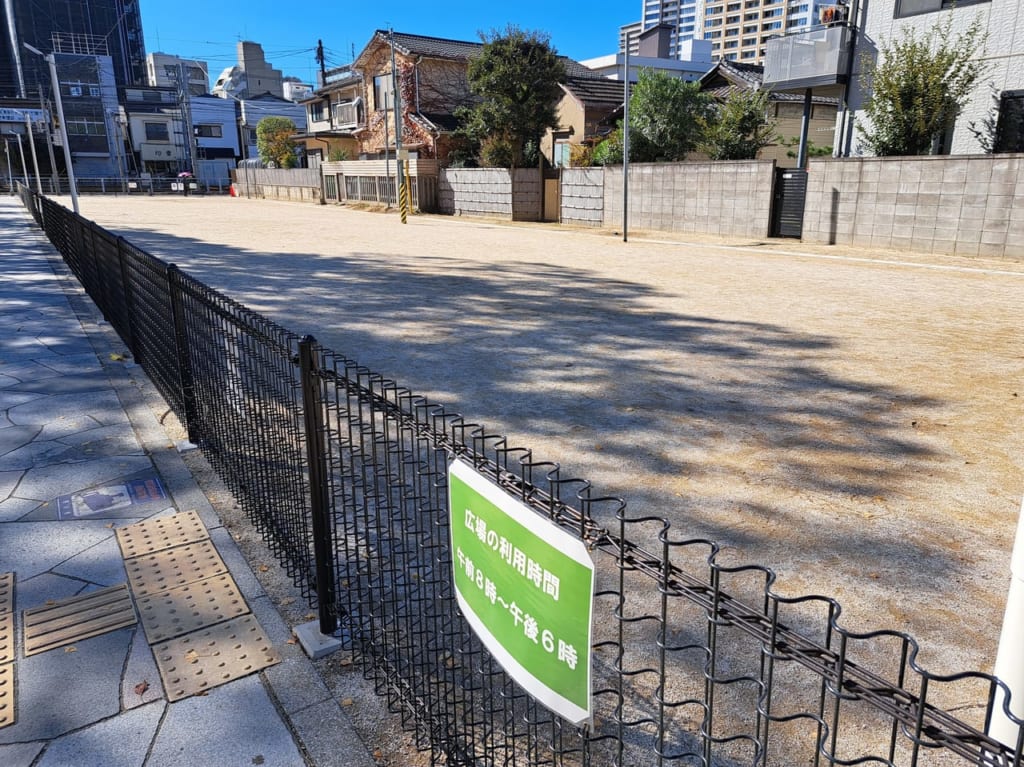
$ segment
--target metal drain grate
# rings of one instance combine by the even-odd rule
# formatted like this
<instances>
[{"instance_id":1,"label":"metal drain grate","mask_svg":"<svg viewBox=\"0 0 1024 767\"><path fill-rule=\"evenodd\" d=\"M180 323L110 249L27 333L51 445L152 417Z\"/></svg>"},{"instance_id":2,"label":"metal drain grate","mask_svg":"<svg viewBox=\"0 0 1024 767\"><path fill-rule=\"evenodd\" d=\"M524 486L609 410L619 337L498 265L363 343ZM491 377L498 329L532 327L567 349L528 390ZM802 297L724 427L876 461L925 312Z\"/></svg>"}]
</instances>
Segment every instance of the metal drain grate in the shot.
<instances>
[{"instance_id":1,"label":"metal drain grate","mask_svg":"<svg viewBox=\"0 0 1024 767\"><path fill-rule=\"evenodd\" d=\"M120 528L116 530L117 539L124 558L128 559L142 555L206 539L210 536L196 511L187 511L172 515L148 520Z\"/></svg>"},{"instance_id":2,"label":"metal drain grate","mask_svg":"<svg viewBox=\"0 0 1024 767\"><path fill-rule=\"evenodd\" d=\"M137 598L136 603L148 642L152 645L249 613L249 609L231 576L226 574L171 589L155 595Z\"/></svg>"},{"instance_id":3,"label":"metal drain grate","mask_svg":"<svg viewBox=\"0 0 1024 767\"><path fill-rule=\"evenodd\" d=\"M0 665L0 729L16 722L16 716L14 681L14 663Z\"/></svg>"},{"instance_id":4,"label":"metal drain grate","mask_svg":"<svg viewBox=\"0 0 1024 767\"><path fill-rule=\"evenodd\" d=\"M13 603L14 589L14 573L0 574L0 664L12 662L15 658L14 615ZM2 713L0 713L0 719L2 719Z\"/></svg>"},{"instance_id":5,"label":"metal drain grate","mask_svg":"<svg viewBox=\"0 0 1024 767\"><path fill-rule=\"evenodd\" d=\"M207 540L171 548L126 560L125 566L133 594L137 599L228 572L227 568L211 541Z\"/></svg>"},{"instance_id":6,"label":"metal drain grate","mask_svg":"<svg viewBox=\"0 0 1024 767\"><path fill-rule=\"evenodd\" d=\"M152 647L169 703L173 702L208 690L278 663L280 658L253 615L246 615L188 635Z\"/></svg>"},{"instance_id":7,"label":"metal drain grate","mask_svg":"<svg viewBox=\"0 0 1024 767\"><path fill-rule=\"evenodd\" d=\"M136 616L126 584L123 584L23 611L24 655L29 656L136 624Z\"/></svg>"}]
</instances>

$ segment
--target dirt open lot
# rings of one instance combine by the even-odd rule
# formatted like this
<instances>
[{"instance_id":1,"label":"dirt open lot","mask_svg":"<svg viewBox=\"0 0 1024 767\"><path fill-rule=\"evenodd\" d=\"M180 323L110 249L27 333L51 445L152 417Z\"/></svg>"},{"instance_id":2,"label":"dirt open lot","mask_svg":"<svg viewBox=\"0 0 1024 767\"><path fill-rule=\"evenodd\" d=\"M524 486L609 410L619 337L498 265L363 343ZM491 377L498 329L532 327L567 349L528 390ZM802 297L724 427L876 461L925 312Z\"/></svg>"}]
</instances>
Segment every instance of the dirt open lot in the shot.
<instances>
[{"instance_id":1,"label":"dirt open lot","mask_svg":"<svg viewBox=\"0 0 1024 767\"><path fill-rule=\"evenodd\" d=\"M624 496L633 513L664 516L684 535L721 541L727 563L761 563L778 571L783 594L821 593L840 599L846 626L907 630L923 641L922 664L936 672L992 669L1008 581L1010 549L1024 488L1024 263L803 246L797 242L673 241L562 228L419 216L403 227L396 216L341 208L228 198L82 198L82 213L298 333L313 333L322 343L511 437L511 441L592 480L599 491Z\"/></svg>"}]
</instances>

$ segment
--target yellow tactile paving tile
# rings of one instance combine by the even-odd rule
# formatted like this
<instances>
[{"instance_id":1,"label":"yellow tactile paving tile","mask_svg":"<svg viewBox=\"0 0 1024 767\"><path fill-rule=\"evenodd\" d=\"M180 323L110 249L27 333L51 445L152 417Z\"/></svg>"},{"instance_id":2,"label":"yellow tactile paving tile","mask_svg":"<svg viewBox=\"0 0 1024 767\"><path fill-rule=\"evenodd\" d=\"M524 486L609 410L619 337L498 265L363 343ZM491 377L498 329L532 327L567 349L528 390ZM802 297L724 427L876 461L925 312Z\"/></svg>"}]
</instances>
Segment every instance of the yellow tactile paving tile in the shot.
<instances>
[{"instance_id":1,"label":"yellow tactile paving tile","mask_svg":"<svg viewBox=\"0 0 1024 767\"><path fill-rule=\"evenodd\" d=\"M185 511L173 515L147 520L117 529L117 538L123 557L127 559L173 547L196 542L208 538L209 534L196 511Z\"/></svg>"},{"instance_id":2,"label":"yellow tactile paving tile","mask_svg":"<svg viewBox=\"0 0 1024 767\"><path fill-rule=\"evenodd\" d=\"M23 611L24 651L25 656L30 656L132 625L137 622L134 606L126 584L116 586L58 601Z\"/></svg>"}]
</instances>

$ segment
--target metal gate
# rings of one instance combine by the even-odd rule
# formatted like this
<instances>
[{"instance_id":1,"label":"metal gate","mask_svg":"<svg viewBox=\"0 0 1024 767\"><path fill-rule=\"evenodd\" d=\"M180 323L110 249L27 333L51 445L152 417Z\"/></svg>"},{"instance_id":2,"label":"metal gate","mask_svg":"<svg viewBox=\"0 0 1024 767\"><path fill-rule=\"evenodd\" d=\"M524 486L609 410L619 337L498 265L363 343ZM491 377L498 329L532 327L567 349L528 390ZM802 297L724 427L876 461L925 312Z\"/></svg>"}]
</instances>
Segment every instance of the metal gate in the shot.
<instances>
[{"instance_id":1,"label":"metal gate","mask_svg":"<svg viewBox=\"0 0 1024 767\"><path fill-rule=\"evenodd\" d=\"M771 236L799 238L802 236L802 228L807 185L807 171L796 169L776 169L773 190L773 197L771 221Z\"/></svg>"}]
</instances>

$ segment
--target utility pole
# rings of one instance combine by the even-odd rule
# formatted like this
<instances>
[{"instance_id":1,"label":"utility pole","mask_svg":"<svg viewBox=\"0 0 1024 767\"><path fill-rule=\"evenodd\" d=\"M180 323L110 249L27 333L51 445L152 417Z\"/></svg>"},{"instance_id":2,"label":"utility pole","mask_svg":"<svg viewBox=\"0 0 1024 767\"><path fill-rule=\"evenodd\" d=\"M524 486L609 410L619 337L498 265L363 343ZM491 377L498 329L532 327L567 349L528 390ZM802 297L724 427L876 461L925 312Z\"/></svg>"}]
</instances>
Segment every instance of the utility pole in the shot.
<instances>
[{"instance_id":1,"label":"utility pole","mask_svg":"<svg viewBox=\"0 0 1024 767\"><path fill-rule=\"evenodd\" d=\"M21 137L21 135L12 131L7 132L18 140L19 153L21 161L24 185L27 187L28 185L27 170Z\"/></svg>"},{"instance_id":2,"label":"utility pole","mask_svg":"<svg viewBox=\"0 0 1024 767\"><path fill-rule=\"evenodd\" d=\"M401 205L401 190L403 182L402 159L401 155L402 147L401 102L396 64L393 29L389 29L389 36L391 52L393 100L395 131L396 159L396 204Z\"/></svg>"},{"instance_id":3,"label":"utility pole","mask_svg":"<svg viewBox=\"0 0 1024 767\"><path fill-rule=\"evenodd\" d=\"M629 125L630 121L629 105L630 99L630 40L627 32L624 59L624 109L623 132L623 242L628 242L629 165L630 137Z\"/></svg>"},{"instance_id":4,"label":"utility pole","mask_svg":"<svg viewBox=\"0 0 1024 767\"><path fill-rule=\"evenodd\" d=\"M24 112L28 140L30 144L31 153L36 180L37 192L41 195L43 194L37 156L34 139L33 129L31 119L28 112Z\"/></svg>"}]
</instances>

